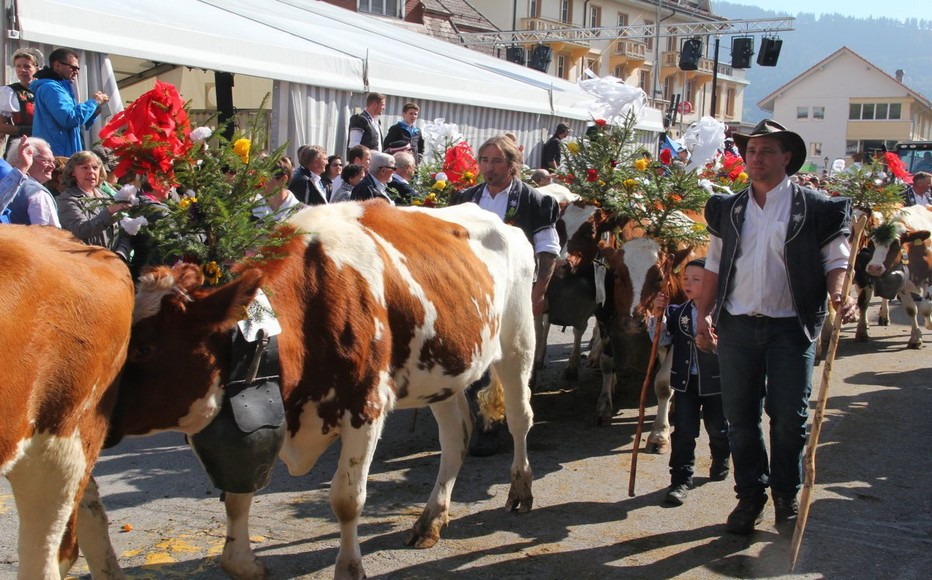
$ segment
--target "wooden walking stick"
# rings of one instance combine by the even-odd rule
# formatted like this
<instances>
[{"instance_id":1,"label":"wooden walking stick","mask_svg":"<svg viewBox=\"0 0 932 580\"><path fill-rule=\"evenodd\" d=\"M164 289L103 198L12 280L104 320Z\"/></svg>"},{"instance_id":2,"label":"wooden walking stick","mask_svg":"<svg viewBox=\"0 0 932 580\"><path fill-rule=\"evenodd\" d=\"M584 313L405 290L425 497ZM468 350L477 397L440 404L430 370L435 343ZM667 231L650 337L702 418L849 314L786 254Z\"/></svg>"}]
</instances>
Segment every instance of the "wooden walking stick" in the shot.
<instances>
[{"instance_id":1,"label":"wooden walking stick","mask_svg":"<svg viewBox=\"0 0 932 580\"><path fill-rule=\"evenodd\" d=\"M661 332L660 323L656 325L648 366L640 394L638 422L636 428L630 470L628 493L630 497L634 497L638 455L644 422L647 394L657 354ZM663 268L661 289L669 295L669 279L674 259L672 255L668 255Z\"/></svg>"},{"instance_id":2,"label":"wooden walking stick","mask_svg":"<svg viewBox=\"0 0 932 580\"><path fill-rule=\"evenodd\" d=\"M836 312L829 344L823 364L823 370L817 403L808 438L804 461L805 473L796 525L791 546L791 559L790 572L795 568L809 512L812 490L815 478L815 457L822 424L827 403L831 374L836 353L843 317L841 312ZM852 249L849 257L842 290L843 301L847 298L850 291L856 257L867 220L866 216L857 220L854 225Z\"/></svg>"}]
</instances>

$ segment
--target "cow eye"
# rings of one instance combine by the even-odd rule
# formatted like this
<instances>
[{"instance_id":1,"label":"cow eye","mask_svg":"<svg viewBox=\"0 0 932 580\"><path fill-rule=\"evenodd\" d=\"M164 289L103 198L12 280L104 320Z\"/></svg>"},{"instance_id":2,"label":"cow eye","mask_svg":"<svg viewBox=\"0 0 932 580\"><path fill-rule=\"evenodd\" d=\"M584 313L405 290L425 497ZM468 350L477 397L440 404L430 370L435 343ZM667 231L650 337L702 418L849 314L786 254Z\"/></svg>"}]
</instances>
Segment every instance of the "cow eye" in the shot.
<instances>
[{"instance_id":1,"label":"cow eye","mask_svg":"<svg viewBox=\"0 0 932 580\"><path fill-rule=\"evenodd\" d=\"M134 346L131 350L128 357L130 361L137 362L148 358L152 351L151 347L142 345L144 346Z\"/></svg>"}]
</instances>

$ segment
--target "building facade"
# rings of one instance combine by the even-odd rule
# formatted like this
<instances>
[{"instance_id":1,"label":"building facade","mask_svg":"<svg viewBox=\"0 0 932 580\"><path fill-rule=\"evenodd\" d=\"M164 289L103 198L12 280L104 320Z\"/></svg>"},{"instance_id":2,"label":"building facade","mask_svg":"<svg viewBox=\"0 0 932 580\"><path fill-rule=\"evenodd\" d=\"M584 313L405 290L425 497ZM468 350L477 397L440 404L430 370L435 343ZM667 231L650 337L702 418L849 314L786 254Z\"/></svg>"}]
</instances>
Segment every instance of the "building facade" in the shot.
<instances>
[{"instance_id":1,"label":"building facade","mask_svg":"<svg viewBox=\"0 0 932 580\"><path fill-rule=\"evenodd\" d=\"M760 101L758 105L803 137L808 146L808 170L830 168L835 159L844 159L850 164L853 154L892 150L896 142L931 140L932 136L932 102L906 85L903 70L889 74L846 47L842 47Z\"/></svg>"}]
</instances>

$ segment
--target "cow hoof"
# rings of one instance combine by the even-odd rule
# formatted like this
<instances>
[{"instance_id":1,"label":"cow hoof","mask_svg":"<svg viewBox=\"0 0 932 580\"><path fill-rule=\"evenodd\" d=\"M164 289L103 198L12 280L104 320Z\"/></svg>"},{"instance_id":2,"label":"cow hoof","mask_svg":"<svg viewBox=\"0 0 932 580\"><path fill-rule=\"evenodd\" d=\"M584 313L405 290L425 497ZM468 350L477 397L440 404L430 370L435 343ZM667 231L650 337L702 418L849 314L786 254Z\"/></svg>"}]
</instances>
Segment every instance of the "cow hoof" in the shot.
<instances>
[{"instance_id":1,"label":"cow hoof","mask_svg":"<svg viewBox=\"0 0 932 580\"><path fill-rule=\"evenodd\" d=\"M923 344L920 340L920 342L910 342L906 345L908 349L918 350L922 348L923 348Z\"/></svg>"},{"instance_id":2,"label":"cow hoof","mask_svg":"<svg viewBox=\"0 0 932 580\"><path fill-rule=\"evenodd\" d=\"M264 565L260 560L255 559L250 570L235 568L232 564L228 564L221 561L221 567L228 576L235 580L265 580L270 577Z\"/></svg>"},{"instance_id":3,"label":"cow hoof","mask_svg":"<svg viewBox=\"0 0 932 580\"><path fill-rule=\"evenodd\" d=\"M579 374L577 368L567 367L562 375L565 380L577 380Z\"/></svg>"},{"instance_id":4,"label":"cow hoof","mask_svg":"<svg viewBox=\"0 0 932 580\"><path fill-rule=\"evenodd\" d=\"M888 326L889 324L889 319L887 318L879 318L878 321L878 325L881 326Z\"/></svg>"},{"instance_id":5,"label":"cow hoof","mask_svg":"<svg viewBox=\"0 0 932 580\"><path fill-rule=\"evenodd\" d=\"M667 453L669 446L667 442L663 442L649 441L645 447L645 452L651 454L663 454Z\"/></svg>"},{"instance_id":6,"label":"cow hoof","mask_svg":"<svg viewBox=\"0 0 932 580\"><path fill-rule=\"evenodd\" d=\"M412 546L417 549L427 549L432 547L439 541L439 537L426 537L418 536L413 530L408 532L405 542L406 546Z\"/></svg>"},{"instance_id":7,"label":"cow hoof","mask_svg":"<svg viewBox=\"0 0 932 580\"><path fill-rule=\"evenodd\" d=\"M420 549L425 549L434 546L439 540L441 531L448 521L446 514L442 516L433 517L428 509L426 508L406 536L405 540L405 544Z\"/></svg>"},{"instance_id":8,"label":"cow hoof","mask_svg":"<svg viewBox=\"0 0 932 580\"><path fill-rule=\"evenodd\" d=\"M868 342L869 338L868 335L864 334L856 334L854 338L855 343L856 342Z\"/></svg>"}]
</instances>

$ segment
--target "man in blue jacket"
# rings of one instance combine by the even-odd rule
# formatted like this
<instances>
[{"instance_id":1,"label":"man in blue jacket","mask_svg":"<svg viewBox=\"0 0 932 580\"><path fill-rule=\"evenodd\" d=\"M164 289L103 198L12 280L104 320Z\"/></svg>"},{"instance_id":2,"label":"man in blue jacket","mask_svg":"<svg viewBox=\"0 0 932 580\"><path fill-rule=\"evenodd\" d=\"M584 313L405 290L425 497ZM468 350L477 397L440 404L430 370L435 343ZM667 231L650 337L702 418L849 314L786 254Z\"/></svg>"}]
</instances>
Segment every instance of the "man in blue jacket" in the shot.
<instances>
[{"instance_id":1,"label":"man in blue jacket","mask_svg":"<svg viewBox=\"0 0 932 580\"><path fill-rule=\"evenodd\" d=\"M79 104L73 89L72 83L81 70L76 52L66 48L58 48L49 55L49 64L37 73L34 80L30 85L30 89L35 95L35 107L33 121L33 136L40 137L49 143L55 156L69 156L85 148L82 142L81 127L88 128L100 112L100 107L109 100L109 96L98 90L90 100Z\"/></svg>"}]
</instances>

